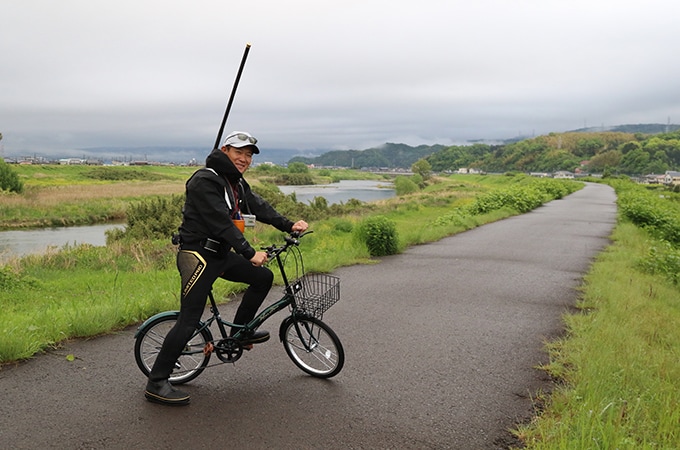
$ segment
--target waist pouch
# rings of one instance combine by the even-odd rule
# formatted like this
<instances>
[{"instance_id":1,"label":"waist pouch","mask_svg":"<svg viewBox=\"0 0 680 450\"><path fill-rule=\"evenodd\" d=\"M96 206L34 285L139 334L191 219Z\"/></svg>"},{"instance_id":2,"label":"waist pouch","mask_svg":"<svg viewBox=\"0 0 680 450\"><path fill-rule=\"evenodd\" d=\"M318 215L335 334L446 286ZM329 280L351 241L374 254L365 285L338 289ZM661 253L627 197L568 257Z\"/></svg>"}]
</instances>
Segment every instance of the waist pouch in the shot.
<instances>
[{"instance_id":1,"label":"waist pouch","mask_svg":"<svg viewBox=\"0 0 680 450\"><path fill-rule=\"evenodd\" d=\"M201 241L201 246L206 250L214 253L218 253L221 251L222 247L220 242L209 238L205 238L207 239Z\"/></svg>"}]
</instances>

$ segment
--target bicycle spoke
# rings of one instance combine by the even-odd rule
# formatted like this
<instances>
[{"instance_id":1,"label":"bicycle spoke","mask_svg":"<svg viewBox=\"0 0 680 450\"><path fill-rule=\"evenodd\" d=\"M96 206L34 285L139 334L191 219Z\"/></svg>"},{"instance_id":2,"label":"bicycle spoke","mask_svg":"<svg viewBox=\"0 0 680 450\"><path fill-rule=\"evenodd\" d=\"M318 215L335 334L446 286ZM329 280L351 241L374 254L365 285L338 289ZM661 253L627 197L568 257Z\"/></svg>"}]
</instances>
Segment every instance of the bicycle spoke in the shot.
<instances>
[{"instance_id":1,"label":"bicycle spoke","mask_svg":"<svg viewBox=\"0 0 680 450\"><path fill-rule=\"evenodd\" d=\"M137 338L135 346L135 357L138 365L144 374L148 376L154 364L161 349L166 336L176 323L176 316L159 317L159 318L148 324ZM201 373L208 364L209 356L202 353L204 345L211 337L208 331L201 329L193 335L176 362L170 377L170 382L174 384L184 383L193 379Z\"/></svg>"},{"instance_id":2,"label":"bicycle spoke","mask_svg":"<svg viewBox=\"0 0 680 450\"><path fill-rule=\"evenodd\" d=\"M329 377L338 373L344 361L344 354L340 342L330 328L318 319L310 318L292 320L285 330L284 347L288 354L296 365L309 374L319 377Z\"/></svg>"}]
</instances>

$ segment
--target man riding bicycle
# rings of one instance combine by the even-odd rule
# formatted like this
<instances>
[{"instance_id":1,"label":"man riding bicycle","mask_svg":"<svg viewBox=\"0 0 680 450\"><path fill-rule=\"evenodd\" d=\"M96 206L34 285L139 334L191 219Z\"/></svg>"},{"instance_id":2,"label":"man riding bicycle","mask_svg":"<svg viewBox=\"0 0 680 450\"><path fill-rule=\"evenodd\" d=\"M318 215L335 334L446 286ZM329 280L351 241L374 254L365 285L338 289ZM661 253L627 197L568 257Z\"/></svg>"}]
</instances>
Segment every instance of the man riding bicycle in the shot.
<instances>
[{"instance_id":1,"label":"man riding bicycle","mask_svg":"<svg viewBox=\"0 0 680 450\"><path fill-rule=\"evenodd\" d=\"M242 325L253 319L273 284L273 273L263 265L268 261L266 252L255 250L244 237L242 225L244 217L250 221L258 220L285 232L307 230L308 224L303 220L294 223L280 214L264 200L253 192L242 176L251 165L253 154L260 154L256 139L248 133L235 131L228 135L219 149L213 150L207 158L205 167L195 172L186 183L186 195L182 223L179 227L177 265L181 278L181 299L180 312L177 322L167 335L149 376L144 396L150 401L166 404L183 405L190 403L189 395L174 388L168 379L181 352L197 327L204 310L207 296L215 280L219 277L231 281L249 284L232 322ZM239 337L241 345L247 346L267 341L270 334L262 329ZM238 329L232 328L231 335L235 334Z\"/></svg>"}]
</instances>

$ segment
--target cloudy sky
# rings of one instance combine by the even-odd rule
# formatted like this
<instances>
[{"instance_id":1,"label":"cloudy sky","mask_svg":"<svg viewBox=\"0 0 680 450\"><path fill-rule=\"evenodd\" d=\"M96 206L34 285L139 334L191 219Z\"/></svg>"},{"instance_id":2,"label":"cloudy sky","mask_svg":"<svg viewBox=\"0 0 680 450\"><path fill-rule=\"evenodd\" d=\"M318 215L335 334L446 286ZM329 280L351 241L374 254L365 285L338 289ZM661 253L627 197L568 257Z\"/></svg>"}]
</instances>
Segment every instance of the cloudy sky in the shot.
<instances>
[{"instance_id":1,"label":"cloudy sky","mask_svg":"<svg viewBox=\"0 0 680 450\"><path fill-rule=\"evenodd\" d=\"M389 142L410 144L456 144L475 139L501 139L571 130L583 127L637 123L680 123L680 60L676 53L680 37L675 0L344 0L338 3L319 0L195 0L24 0L5 2L0 15L0 130L5 155L62 153L81 148L165 146L212 147L247 43L252 44L225 131L244 128L260 138L261 148L318 149L363 149Z\"/></svg>"}]
</instances>

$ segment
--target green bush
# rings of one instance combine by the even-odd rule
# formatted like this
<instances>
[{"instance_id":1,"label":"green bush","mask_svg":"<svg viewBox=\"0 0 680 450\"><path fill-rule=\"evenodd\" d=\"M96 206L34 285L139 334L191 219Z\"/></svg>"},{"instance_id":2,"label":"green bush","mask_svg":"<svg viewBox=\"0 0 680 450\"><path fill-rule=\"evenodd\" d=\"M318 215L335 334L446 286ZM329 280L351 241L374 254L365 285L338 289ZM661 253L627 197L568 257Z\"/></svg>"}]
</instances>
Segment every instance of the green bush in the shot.
<instances>
[{"instance_id":1,"label":"green bush","mask_svg":"<svg viewBox=\"0 0 680 450\"><path fill-rule=\"evenodd\" d=\"M304 174L309 173L309 169L307 165L301 162L293 162L288 165L288 169L289 173L294 174L292 173Z\"/></svg>"},{"instance_id":2,"label":"green bush","mask_svg":"<svg viewBox=\"0 0 680 450\"><path fill-rule=\"evenodd\" d=\"M21 271L13 269L8 265L0 265L0 291L9 291L16 288L25 287L36 287L38 283L36 279L24 276Z\"/></svg>"},{"instance_id":3,"label":"green bush","mask_svg":"<svg viewBox=\"0 0 680 450\"><path fill-rule=\"evenodd\" d=\"M333 229L340 232L347 233L352 232L352 231L354 227L353 223L349 220L345 219L337 219L337 218L331 221L332 226L333 224Z\"/></svg>"},{"instance_id":4,"label":"green bush","mask_svg":"<svg viewBox=\"0 0 680 450\"><path fill-rule=\"evenodd\" d=\"M379 215L368 218L361 222L356 229L358 237L367 247L371 256L384 256L398 253L398 237L395 223L384 216Z\"/></svg>"},{"instance_id":5,"label":"green bush","mask_svg":"<svg viewBox=\"0 0 680 450\"><path fill-rule=\"evenodd\" d=\"M288 185L292 186L309 185L313 185L314 181L312 175L308 173L284 173L277 176L274 182L279 185Z\"/></svg>"},{"instance_id":6,"label":"green bush","mask_svg":"<svg viewBox=\"0 0 680 450\"><path fill-rule=\"evenodd\" d=\"M411 176L411 181L416 184L419 188L420 189L424 189L427 185L426 180L421 174L415 173L415 174Z\"/></svg>"},{"instance_id":7,"label":"green bush","mask_svg":"<svg viewBox=\"0 0 680 450\"><path fill-rule=\"evenodd\" d=\"M23 192L24 187L23 184L14 170L0 158L0 191L5 190L11 192L19 193Z\"/></svg>"},{"instance_id":8,"label":"green bush","mask_svg":"<svg viewBox=\"0 0 680 450\"><path fill-rule=\"evenodd\" d=\"M396 194L399 196L413 193L418 191L419 189L418 185L409 177L401 175L396 177L394 182L395 190Z\"/></svg>"},{"instance_id":9,"label":"green bush","mask_svg":"<svg viewBox=\"0 0 680 450\"><path fill-rule=\"evenodd\" d=\"M647 256L637 263L643 272L649 273L654 275L658 274L662 275L667 279L676 285L680 284L680 249L674 248L668 241L660 241L657 246L651 247Z\"/></svg>"},{"instance_id":10,"label":"green bush","mask_svg":"<svg viewBox=\"0 0 680 450\"><path fill-rule=\"evenodd\" d=\"M639 187L619 186L617 190L619 210L622 216L637 226L643 228L655 237L667 241L674 246L680 246L680 208L674 203L660 196L658 192L649 192Z\"/></svg>"},{"instance_id":11,"label":"green bush","mask_svg":"<svg viewBox=\"0 0 680 450\"><path fill-rule=\"evenodd\" d=\"M84 177L96 180L109 181L133 181L137 180L144 181L156 181L168 178L156 173L141 169L132 169L128 167L95 167L83 173Z\"/></svg>"},{"instance_id":12,"label":"green bush","mask_svg":"<svg viewBox=\"0 0 680 450\"><path fill-rule=\"evenodd\" d=\"M127 221L125 230L112 230L107 233L107 241L110 242L123 239L150 240L161 239L168 239L177 231L182 219L182 209L184 202L184 195L174 195L169 198L161 197L152 197L131 205L127 212Z\"/></svg>"},{"instance_id":13,"label":"green bush","mask_svg":"<svg viewBox=\"0 0 680 450\"><path fill-rule=\"evenodd\" d=\"M478 197L468 206L466 212L472 215L486 214L492 211L504 208L511 208L521 213L525 213L534 209L541 205L545 202L554 199L558 199L577 190L580 184L575 182L552 180L533 180L529 183L513 185L507 188L499 189L489 192Z\"/></svg>"}]
</instances>

